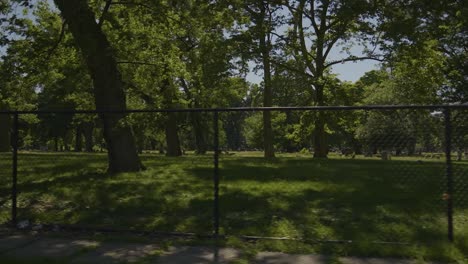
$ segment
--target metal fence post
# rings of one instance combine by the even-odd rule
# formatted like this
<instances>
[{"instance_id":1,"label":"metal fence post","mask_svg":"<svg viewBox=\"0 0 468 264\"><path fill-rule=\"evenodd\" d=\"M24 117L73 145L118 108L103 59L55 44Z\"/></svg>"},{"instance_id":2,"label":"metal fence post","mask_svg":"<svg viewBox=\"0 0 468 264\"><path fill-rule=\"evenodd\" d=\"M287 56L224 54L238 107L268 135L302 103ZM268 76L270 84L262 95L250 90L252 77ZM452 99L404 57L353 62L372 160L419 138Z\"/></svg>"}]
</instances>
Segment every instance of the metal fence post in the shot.
<instances>
[{"instance_id":1,"label":"metal fence post","mask_svg":"<svg viewBox=\"0 0 468 264\"><path fill-rule=\"evenodd\" d=\"M448 234L448 238L451 243L454 239L453 228L453 175L452 171L451 150L452 139L451 112L449 107L444 109L445 133L445 145L446 167L446 180L447 188L446 192L447 206L447 214Z\"/></svg>"},{"instance_id":2,"label":"metal fence post","mask_svg":"<svg viewBox=\"0 0 468 264\"><path fill-rule=\"evenodd\" d=\"M18 139L19 135L18 130L18 113L14 113L13 125L12 138L11 142L13 151L12 172L12 205L11 209L12 219L12 224L15 228L17 225L17 169L18 147Z\"/></svg>"},{"instance_id":3,"label":"metal fence post","mask_svg":"<svg viewBox=\"0 0 468 264\"><path fill-rule=\"evenodd\" d=\"M213 119L214 137L214 173L213 177L214 187L214 202L213 220L214 235L216 239L219 234L219 139L218 116L218 112L214 111Z\"/></svg>"}]
</instances>

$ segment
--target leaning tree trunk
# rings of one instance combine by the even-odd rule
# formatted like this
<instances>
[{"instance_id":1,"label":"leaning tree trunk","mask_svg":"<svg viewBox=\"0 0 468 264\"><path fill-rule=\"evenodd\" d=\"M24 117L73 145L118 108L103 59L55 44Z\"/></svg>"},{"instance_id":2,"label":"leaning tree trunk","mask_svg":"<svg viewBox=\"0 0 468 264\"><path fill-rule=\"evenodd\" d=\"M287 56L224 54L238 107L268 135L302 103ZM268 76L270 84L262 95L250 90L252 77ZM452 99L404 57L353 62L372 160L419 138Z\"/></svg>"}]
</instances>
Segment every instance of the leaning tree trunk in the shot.
<instances>
[{"instance_id":1,"label":"leaning tree trunk","mask_svg":"<svg viewBox=\"0 0 468 264\"><path fill-rule=\"evenodd\" d=\"M106 37L97 23L93 12L88 5L86 0L55 0L56 5L60 10L63 17L67 23L75 41L84 56L88 69L93 80L95 101L97 110L114 110L121 111L126 109L126 102L121 75L118 69L111 46ZM141 170L142 166L138 156L133 136L130 127L122 121L125 115L121 113L104 113L99 115L103 121L104 137L106 143L108 152L109 172L114 173Z\"/></svg>"}]
</instances>

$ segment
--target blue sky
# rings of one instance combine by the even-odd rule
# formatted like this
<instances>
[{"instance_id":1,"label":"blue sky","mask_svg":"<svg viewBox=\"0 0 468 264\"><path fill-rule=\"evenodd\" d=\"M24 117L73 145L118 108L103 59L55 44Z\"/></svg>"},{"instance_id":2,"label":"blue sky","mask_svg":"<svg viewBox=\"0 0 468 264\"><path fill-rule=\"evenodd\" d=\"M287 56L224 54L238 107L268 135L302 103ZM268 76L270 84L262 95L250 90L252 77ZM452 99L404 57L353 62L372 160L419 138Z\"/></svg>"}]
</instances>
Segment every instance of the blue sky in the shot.
<instances>
[{"instance_id":1,"label":"blue sky","mask_svg":"<svg viewBox=\"0 0 468 264\"><path fill-rule=\"evenodd\" d=\"M343 81L349 81L354 82L358 80L364 73L374 69L377 69L379 64L378 62L370 60L363 60L365 61L352 62L348 62L340 64L335 65L331 68L333 73L338 74L338 78ZM247 76L247 81L254 83L260 83L262 80L262 75L261 71L255 74L252 70ZM340 48L338 47L331 51L329 58L331 60L338 60L344 57L348 57L346 55L339 52ZM354 46L351 50L351 53L355 55L361 55L362 48L358 46ZM23 8L17 8L15 13L21 17ZM0 56L6 52L4 48L0 46ZM50 5L54 7L53 1L51 0L47 0ZM253 68L253 62L249 65ZM30 16L31 14L26 15Z\"/></svg>"},{"instance_id":2,"label":"blue sky","mask_svg":"<svg viewBox=\"0 0 468 264\"><path fill-rule=\"evenodd\" d=\"M378 68L379 63L375 61L367 60L366 61L348 62L341 64L334 65L332 68L332 73L338 74L338 78L343 81L349 81L354 82L358 80L364 73ZM247 76L247 81L254 83L260 83L263 77L261 72L257 74L251 71Z\"/></svg>"},{"instance_id":3,"label":"blue sky","mask_svg":"<svg viewBox=\"0 0 468 264\"><path fill-rule=\"evenodd\" d=\"M344 81L350 81L354 82L358 80L364 73L378 68L378 62L372 61L362 61L358 62L348 62L346 63L333 66L332 69L333 72L338 74L338 78Z\"/></svg>"},{"instance_id":4,"label":"blue sky","mask_svg":"<svg viewBox=\"0 0 468 264\"><path fill-rule=\"evenodd\" d=\"M343 81L349 81L354 82L356 81L367 72L379 68L379 61L367 60L362 61L352 62L348 62L332 66L332 71L334 74L338 74L338 78ZM348 55L339 53L340 47L337 47L331 50L329 57L329 60L339 60L346 57ZM263 79L261 70L258 74L251 72L247 75L247 81L254 83L260 83ZM354 46L351 50L352 55L362 55L362 47L358 46ZM253 64L251 62L250 66L253 68Z\"/></svg>"}]
</instances>

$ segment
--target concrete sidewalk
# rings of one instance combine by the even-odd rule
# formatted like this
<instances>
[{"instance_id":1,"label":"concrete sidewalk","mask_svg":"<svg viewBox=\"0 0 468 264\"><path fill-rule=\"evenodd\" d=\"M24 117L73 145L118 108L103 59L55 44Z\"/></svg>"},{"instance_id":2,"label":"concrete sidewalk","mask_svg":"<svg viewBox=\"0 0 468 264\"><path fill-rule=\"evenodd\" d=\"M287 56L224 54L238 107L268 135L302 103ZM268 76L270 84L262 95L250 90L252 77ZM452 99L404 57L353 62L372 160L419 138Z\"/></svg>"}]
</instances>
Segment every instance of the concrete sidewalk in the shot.
<instances>
[{"instance_id":1,"label":"concrete sidewalk","mask_svg":"<svg viewBox=\"0 0 468 264\"><path fill-rule=\"evenodd\" d=\"M0 263L101 263L172 263L176 264L189 263L247 263L270 264L287 264L291 263L300 264L320 264L331 263L331 259L324 256L314 255L298 255L270 252L260 252L253 259L240 261L242 259L241 252L235 249L229 248L216 249L207 247L192 247L184 246L164 248L155 244L104 242L82 239L55 238L44 236L34 236L17 234L0 237ZM334 261L333 263L354 264L409 264L415 262L407 260L391 259L359 258L345 257Z\"/></svg>"}]
</instances>

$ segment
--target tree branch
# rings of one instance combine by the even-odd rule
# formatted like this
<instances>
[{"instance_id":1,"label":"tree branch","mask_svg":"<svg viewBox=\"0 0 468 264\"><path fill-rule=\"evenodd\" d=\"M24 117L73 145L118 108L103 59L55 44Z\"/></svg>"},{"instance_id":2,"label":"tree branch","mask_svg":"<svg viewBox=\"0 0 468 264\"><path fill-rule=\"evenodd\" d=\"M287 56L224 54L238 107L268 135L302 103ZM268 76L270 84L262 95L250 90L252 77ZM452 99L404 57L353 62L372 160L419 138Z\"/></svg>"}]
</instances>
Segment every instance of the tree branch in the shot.
<instances>
[{"instance_id":1,"label":"tree branch","mask_svg":"<svg viewBox=\"0 0 468 264\"><path fill-rule=\"evenodd\" d=\"M192 94L185 79L182 77L178 78L180 79L181 85L187 97L190 102L191 105L194 99Z\"/></svg>"},{"instance_id":2,"label":"tree branch","mask_svg":"<svg viewBox=\"0 0 468 264\"><path fill-rule=\"evenodd\" d=\"M340 63L356 61L365 60L373 60L383 62L387 60L380 58L372 56L365 56L361 57L351 56L350 57L339 60L333 61L329 63L324 66L325 69L329 67Z\"/></svg>"},{"instance_id":3,"label":"tree branch","mask_svg":"<svg viewBox=\"0 0 468 264\"><path fill-rule=\"evenodd\" d=\"M301 1L299 4L298 9L298 16L296 13L295 17L297 28L298 31L299 29L299 39L302 56L304 59L308 68L310 69L313 74L315 74L315 67L312 62L314 58L314 56L310 53L309 52L306 45L306 41L304 31L302 19L302 15L305 3L305 1ZM312 57L312 60L309 58Z\"/></svg>"},{"instance_id":4,"label":"tree branch","mask_svg":"<svg viewBox=\"0 0 468 264\"><path fill-rule=\"evenodd\" d=\"M312 13L308 16L314 29L315 33L318 33L319 29L317 24L315 20L315 1L310 1L310 13Z\"/></svg>"},{"instance_id":5,"label":"tree branch","mask_svg":"<svg viewBox=\"0 0 468 264\"><path fill-rule=\"evenodd\" d=\"M151 7L143 3L139 3L130 1L119 1L117 2L112 2L111 5L132 5L146 7L144 8L152 9Z\"/></svg>"},{"instance_id":6,"label":"tree branch","mask_svg":"<svg viewBox=\"0 0 468 264\"><path fill-rule=\"evenodd\" d=\"M329 53L333 47L340 38L339 36L335 36L335 37L332 41L328 43L323 57L324 57L326 61L327 56L328 58Z\"/></svg>"},{"instance_id":7,"label":"tree branch","mask_svg":"<svg viewBox=\"0 0 468 264\"><path fill-rule=\"evenodd\" d=\"M168 23L169 23L169 20L176 22L181 22L179 21L178 21L172 17L167 15L162 15L158 14L156 10L152 7L151 6L141 2L123 1L119 1L117 2L112 2L111 5L124 5L142 7L148 10L153 16L156 20L161 21ZM167 7L160 5L159 8L161 10L167 11Z\"/></svg>"},{"instance_id":8,"label":"tree branch","mask_svg":"<svg viewBox=\"0 0 468 264\"><path fill-rule=\"evenodd\" d=\"M101 27L102 27L102 25L106 15L107 14L110 7L112 3L112 0L106 0L106 3L102 13L99 19L98 26Z\"/></svg>"},{"instance_id":9,"label":"tree branch","mask_svg":"<svg viewBox=\"0 0 468 264\"><path fill-rule=\"evenodd\" d=\"M331 50L336 43L344 33L346 31L346 27L347 27L349 22L345 22L347 23L344 23L338 32L338 33L335 34L335 38L333 39L328 43L323 57L324 57L326 61L326 59L328 56Z\"/></svg>"},{"instance_id":10,"label":"tree branch","mask_svg":"<svg viewBox=\"0 0 468 264\"><path fill-rule=\"evenodd\" d=\"M152 107L156 106L156 102L154 98L149 95L145 93L138 87L133 83L126 83L128 86L133 88L133 92L139 97L148 105Z\"/></svg>"},{"instance_id":11,"label":"tree branch","mask_svg":"<svg viewBox=\"0 0 468 264\"><path fill-rule=\"evenodd\" d=\"M314 78L314 76L312 74L308 73L305 71L292 67L291 67L286 64L281 63L276 61L273 61L272 63L287 70L292 71L298 74L303 75L304 75L310 78Z\"/></svg>"},{"instance_id":12,"label":"tree branch","mask_svg":"<svg viewBox=\"0 0 468 264\"><path fill-rule=\"evenodd\" d=\"M55 50L57 49L65 34L65 31L66 23L65 19L63 19L60 33L59 37L54 45L50 50L49 48L48 54L46 58L47 62L49 60Z\"/></svg>"},{"instance_id":13,"label":"tree branch","mask_svg":"<svg viewBox=\"0 0 468 264\"><path fill-rule=\"evenodd\" d=\"M117 61L117 64L128 64L143 65L152 66L156 66L160 67L161 65L153 63L144 62L134 61Z\"/></svg>"}]
</instances>

